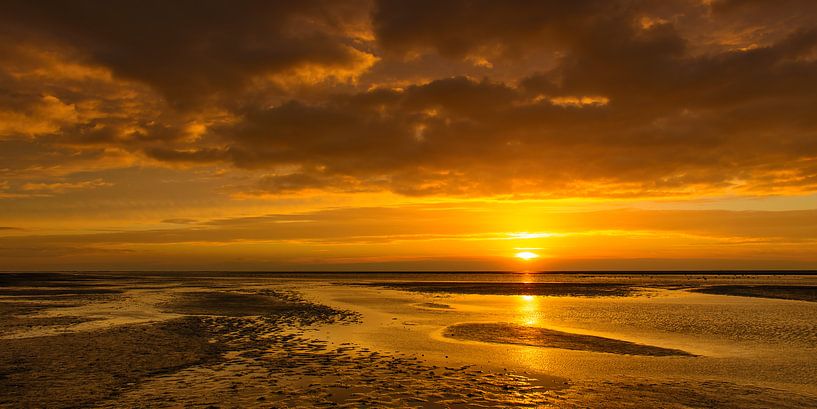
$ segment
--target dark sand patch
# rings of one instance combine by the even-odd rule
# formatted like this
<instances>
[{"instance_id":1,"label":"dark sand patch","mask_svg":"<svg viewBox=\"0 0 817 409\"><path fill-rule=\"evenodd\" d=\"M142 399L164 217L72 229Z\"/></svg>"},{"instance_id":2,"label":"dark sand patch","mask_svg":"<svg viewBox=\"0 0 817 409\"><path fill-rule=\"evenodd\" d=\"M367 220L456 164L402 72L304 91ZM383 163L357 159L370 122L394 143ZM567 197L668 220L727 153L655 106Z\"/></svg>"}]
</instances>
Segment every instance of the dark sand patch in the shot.
<instances>
[{"instance_id":1,"label":"dark sand patch","mask_svg":"<svg viewBox=\"0 0 817 409\"><path fill-rule=\"evenodd\" d=\"M285 296L276 292L272 293L256 294L235 292L205 291L203 292L189 292L177 294L171 302L166 305L166 309L175 313L194 315L206 315L229 316L265 316L303 310L310 305L295 298Z\"/></svg>"},{"instance_id":2,"label":"dark sand patch","mask_svg":"<svg viewBox=\"0 0 817 409\"><path fill-rule=\"evenodd\" d=\"M36 287L40 288L57 287L68 287L72 288L87 287L94 287L94 288L115 286L121 282L126 281L127 277L119 275L107 275L83 273L37 272L16 273L0 272L0 288L17 287Z\"/></svg>"},{"instance_id":3,"label":"dark sand patch","mask_svg":"<svg viewBox=\"0 0 817 409\"><path fill-rule=\"evenodd\" d=\"M120 290L103 288L42 288L27 289L9 288L7 289L0 289L0 296L13 296L17 297L40 296L47 296L80 295L98 295L119 294L124 291Z\"/></svg>"},{"instance_id":4,"label":"dark sand patch","mask_svg":"<svg viewBox=\"0 0 817 409\"><path fill-rule=\"evenodd\" d=\"M12 316L32 314L45 309L64 307L73 307L79 305L74 303L68 304L58 304L56 305L30 301L29 299L25 301L14 301L10 302L0 301L0 318L4 319ZM0 326L1 328L2 321L0 321Z\"/></svg>"},{"instance_id":5,"label":"dark sand patch","mask_svg":"<svg viewBox=\"0 0 817 409\"><path fill-rule=\"evenodd\" d=\"M112 300L120 296L124 291L105 288L99 288L86 286L61 288L67 284L63 282L59 288L48 286L44 288L28 288L12 287L0 288L0 337L20 331L50 327L56 329L66 329L70 326L99 319L97 318L61 315L51 316L42 313L63 308L77 307L91 303ZM54 276L47 273L48 278ZM0 343L0 349L4 344ZM0 274L4 276L9 274Z\"/></svg>"},{"instance_id":6,"label":"dark sand patch","mask_svg":"<svg viewBox=\"0 0 817 409\"><path fill-rule=\"evenodd\" d=\"M416 305L422 308L428 309L449 310L453 308L450 305L446 304L430 302L426 303L422 303Z\"/></svg>"},{"instance_id":7,"label":"dark sand patch","mask_svg":"<svg viewBox=\"0 0 817 409\"><path fill-rule=\"evenodd\" d=\"M65 327L91 321L94 319L84 317L70 316L40 317L13 316L3 318L4 322L0 326L5 334L12 332L34 328L51 327Z\"/></svg>"},{"instance_id":8,"label":"dark sand patch","mask_svg":"<svg viewBox=\"0 0 817 409\"><path fill-rule=\"evenodd\" d=\"M368 408L469 408L541 407L551 389L565 387L564 379L549 377L536 378L519 374L485 372L471 365L449 366L432 365L413 355L375 351L350 343L335 345L314 337L317 333L288 316L240 317L203 317L228 350L221 361L153 378L141 385L96 406L101 408L204 407L239 407L306 408L329 407ZM333 320L352 323L337 312L332 316L323 316L320 321Z\"/></svg>"},{"instance_id":9,"label":"dark sand patch","mask_svg":"<svg viewBox=\"0 0 817 409\"><path fill-rule=\"evenodd\" d=\"M42 273L14 273L4 272L0 274L0 287L17 286L34 286L38 287L53 286L61 286L68 281L73 285L81 285L83 280L93 279L85 275L76 274L44 272Z\"/></svg>"},{"instance_id":10,"label":"dark sand patch","mask_svg":"<svg viewBox=\"0 0 817 409\"><path fill-rule=\"evenodd\" d=\"M104 283L99 281L100 277L80 274L58 273L0 273L0 318L6 318L10 315L26 315L53 308L74 307L91 303L112 300L122 295L124 290L115 286L110 282ZM0 328L5 327L0 321Z\"/></svg>"},{"instance_id":11,"label":"dark sand patch","mask_svg":"<svg viewBox=\"0 0 817 409\"><path fill-rule=\"evenodd\" d=\"M103 331L85 332L21 339L0 340L0 406L19 407L45 407L54 408L83 406L117 394L123 388L152 375L171 372L182 368L212 360L218 356L219 348L216 344L209 343L208 333L199 320L194 318L185 318L151 325L123 326Z\"/></svg>"},{"instance_id":12,"label":"dark sand patch","mask_svg":"<svg viewBox=\"0 0 817 409\"><path fill-rule=\"evenodd\" d=\"M691 291L700 293L722 295L752 297L795 300L817 302L817 286L768 285L716 285L705 287L692 289Z\"/></svg>"},{"instance_id":13,"label":"dark sand patch","mask_svg":"<svg viewBox=\"0 0 817 409\"><path fill-rule=\"evenodd\" d=\"M74 307L78 305L74 303L60 304L32 302L30 299L25 302L0 302L0 335L8 334L19 330L28 329L34 327L44 327L48 326L61 327L72 325L91 320L90 318L76 317L72 316L50 317L29 316L49 309L56 308Z\"/></svg>"},{"instance_id":14,"label":"dark sand patch","mask_svg":"<svg viewBox=\"0 0 817 409\"><path fill-rule=\"evenodd\" d=\"M465 323L447 327L442 335L454 339L504 344L509 344L599 352L628 355L657 356L695 356L684 351L634 343L610 338L570 333L543 328L506 323Z\"/></svg>"},{"instance_id":15,"label":"dark sand patch","mask_svg":"<svg viewBox=\"0 0 817 409\"><path fill-rule=\"evenodd\" d=\"M485 282L376 282L362 285L381 287L415 292L428 293L474 294L489 295L523 295L556 296L596 297L604 296L623 297L635 295L644 291L629 284L609 283L507 283Z\"/></svg>"}]
</instances>

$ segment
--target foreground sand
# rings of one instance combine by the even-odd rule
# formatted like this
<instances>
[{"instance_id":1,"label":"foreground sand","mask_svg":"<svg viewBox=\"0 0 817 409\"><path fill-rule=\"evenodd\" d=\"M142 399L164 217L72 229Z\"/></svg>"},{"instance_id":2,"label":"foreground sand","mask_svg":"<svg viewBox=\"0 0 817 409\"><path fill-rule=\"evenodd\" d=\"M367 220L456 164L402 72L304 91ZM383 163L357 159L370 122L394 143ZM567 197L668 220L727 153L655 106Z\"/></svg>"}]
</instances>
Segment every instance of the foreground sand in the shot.
<instances>
[{"instance_id":1,"label":"foreground sand","mask_svg":"<svg viewBox=\"0 0 817 409\"><path fill-rule=\"evenodd\" d=\"M736 408L771 407L817 407L817 398L809 393L713 379L661 379L620 376L607 380L570 379L557 373L531 372L522 368L497 368L478 360L468 363L431 359L432 352L373 349L352 339L345 342L336 335L363 325L360 312L326 305L305 299L299 288L313 288L307 283L253 276L229 279L177 274L135 276L74 274L16 275L0 275L0 407L27 407L439 407L713 407ZM472 343L583 351L578 353L643 356L647 359L695 360L695 354L676 349L510 323L464 323L446 327L443 336ZM478 293L520 294L535 289L537 295L626 297L644 290L628 285L502 285L429 283L422 285L373 283L375 287L421 292ZM416 304L416 308L432 314L449 314L454 309L442 299ZM412 322L402 322L404 330L411 330ZM342 287L339 292L354 291L354 287Z\"/></svg>"}]
</instances>

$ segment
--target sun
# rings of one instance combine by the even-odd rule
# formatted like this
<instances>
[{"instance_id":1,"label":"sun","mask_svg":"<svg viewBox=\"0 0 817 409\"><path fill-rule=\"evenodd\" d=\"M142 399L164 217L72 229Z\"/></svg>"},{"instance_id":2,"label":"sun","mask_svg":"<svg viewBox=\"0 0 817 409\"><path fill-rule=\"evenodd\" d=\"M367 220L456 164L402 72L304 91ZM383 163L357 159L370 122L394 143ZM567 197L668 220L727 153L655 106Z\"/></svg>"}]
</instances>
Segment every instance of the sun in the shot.
<instances>
[{"instance_id":1,"label":"sun","mask_svg":"<svg viewBox=\"0 0 817 409\"><path fill-rule=\"evenodd\" d=\"M534 259L539 258L539 255L535 253L528 251L523 251L515 254L515 257L526 261Z\"/></svg>"}]
</instances>

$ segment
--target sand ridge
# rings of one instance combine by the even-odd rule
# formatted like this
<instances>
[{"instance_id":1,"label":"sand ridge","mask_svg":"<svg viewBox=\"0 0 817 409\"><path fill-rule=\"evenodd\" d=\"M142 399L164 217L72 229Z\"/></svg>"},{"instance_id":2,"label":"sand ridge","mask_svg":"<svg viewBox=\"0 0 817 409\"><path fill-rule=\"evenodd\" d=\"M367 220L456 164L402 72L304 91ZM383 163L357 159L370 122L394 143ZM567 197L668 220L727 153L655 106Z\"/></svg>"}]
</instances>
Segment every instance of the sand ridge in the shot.
<instances>
[{"instance_id":1,"label":"sand ridge","mask_svg":"<svg viewBox=\"0 0 817 409\"><path fill-rule=\"evenodd\" d=\"M722 295L767 298L817 302L817 286L809 285L711 285L692 289L691 291L700 293Z\"/></svg>"},{"instance_id":2,"label":"sand ridge","mask_svg":"<svg viewBox=\"0 0 817 409\"><path fill-rule=\"evenodd\" d=\"M446 327L442 334L450 338L462 340L486 342L502 344L510 344L609 353L627 355L656 356L680 356L691 357L696 356L686 351L641 344L609 338L589 335L571 333L545 328L508 323L464 323Z\"/></svg>"},{"instance_id":3,"label":"sand ridge","mask_svg":"<svg viewBox=\"0 0 817 409\"><path fill-rule=\"evenodd\" d=\"M626 297L636 295L648 295L646 290L633 285L624 283L572 283L538 282L523 283L509 282L504 283L488 282L372 282L360 285L372 286L424 293L471 294L509 295L562 296L589 297Z\"/></svg>"}]
</instances>

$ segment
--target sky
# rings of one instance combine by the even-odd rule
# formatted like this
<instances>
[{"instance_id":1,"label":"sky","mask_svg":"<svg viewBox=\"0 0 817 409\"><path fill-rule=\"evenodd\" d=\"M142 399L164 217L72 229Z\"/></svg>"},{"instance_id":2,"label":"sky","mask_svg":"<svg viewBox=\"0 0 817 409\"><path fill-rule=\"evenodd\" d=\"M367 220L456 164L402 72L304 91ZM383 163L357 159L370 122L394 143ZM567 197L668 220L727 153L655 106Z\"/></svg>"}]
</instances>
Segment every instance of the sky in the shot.
<instances>
[{"instance_id":1,"label":"sky","mask_svg":"<svg viewBox=\"0 0 817 409\"><path fill-rule=\"evenodd\" d=\"M809 0L602 0L224 1L190 0L54 1L0 0L0 270L259 270L282 271L443 270L604 270L817 269L817 2Z\"/></svg>"}]
</instances>

